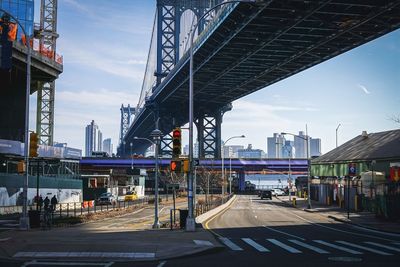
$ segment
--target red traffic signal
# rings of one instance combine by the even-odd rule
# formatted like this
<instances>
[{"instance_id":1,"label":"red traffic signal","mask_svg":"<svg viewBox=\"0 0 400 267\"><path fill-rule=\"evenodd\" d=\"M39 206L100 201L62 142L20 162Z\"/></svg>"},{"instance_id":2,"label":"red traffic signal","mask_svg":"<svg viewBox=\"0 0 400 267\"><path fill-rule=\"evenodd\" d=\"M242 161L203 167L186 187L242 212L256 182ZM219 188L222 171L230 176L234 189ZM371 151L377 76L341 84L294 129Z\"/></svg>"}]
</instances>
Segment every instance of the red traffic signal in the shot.
<instances>
[{"instance_id":1,"label":"red traffic signal","mask_svg":"<svg viewBox=\"0 0 400 267\"><path fill-rule=\"evenodd\" d=\"M173 138L181 138L181 129L179 128L175 128L173 131Z\"/></svg>"},{"instance_id":2,"label":"red traffic signal","mask_svg":"<svg viewBox=\"0 0 400 267\"><path fill-rule=\"evenodd\" d=\"M172 152L172 157L175 158L179 158L179 157L181 154L181 130L180 128L176 128L173 130L172 137L172 145L173 143Z\"/></svg>"},{"instance_id":3,"label":"red traffic signal","mask_svg":"<svg viewBox=\"0 0 400 267\"><path fill-rule=\"evenodd\" d=\"M181 161L179 160L172 160L170 163L170 168L171 172L181 172Z\"/></svg>"}]
</instances>

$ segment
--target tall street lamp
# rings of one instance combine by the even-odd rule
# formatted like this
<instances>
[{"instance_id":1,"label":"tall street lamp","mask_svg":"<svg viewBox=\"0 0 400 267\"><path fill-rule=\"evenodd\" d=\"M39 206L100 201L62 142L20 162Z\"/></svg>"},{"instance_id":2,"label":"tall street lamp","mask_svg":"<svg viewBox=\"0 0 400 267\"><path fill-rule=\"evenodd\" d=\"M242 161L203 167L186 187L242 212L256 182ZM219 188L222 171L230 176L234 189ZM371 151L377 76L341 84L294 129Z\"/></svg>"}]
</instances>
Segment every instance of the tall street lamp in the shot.
<instances>
[{"instance_id":1,"label":"tall street lamp","mask_svg":"<svg viewBox=\"0 0 400 267\"><path fill-rule=\"evenodd\" d=\"M255 0L234 0L230 1L226 1L222 3L216 5L211 8L205 12L202 16L198 18L196 24L193 18L191 29L190 44L190 53L189 76L189 170L188 181L189 179L188 188L188 217L186 223L186 231L195 231L194 207L193 198L193 119L194 115L193 108L193 94L194 90L193 85L193 48L194 34L195 30L198 26L199 22L205 18L209 13L213 11L217 8L223 5L242 2L255 2Z\"/></svg>"},{"instance_id":2,"label":"tall street lamp","mask_svg":"<svg viewBox=\"0 0 400 267\"><path fill-rule=\"evenodd\" d=\"M27 203L28 187L29 171L28 173L29 167L29 149L28 145L29 139L29 98L30 94L31 72L31 56L30 37L27 33L24 27L17 18L12 15L4 9L0 8L0 11L3 12L13 19L21 28L26 38L27 52L26 84L25 117L25 125L24 148L24 153L26 168L25 166L26 172L25 170L26 175L23 186L23 214L20 220L20 230L29 230L29 218L27 215Z\"/></svg>"},{"instance_id":3,"label":"tall street lamp","mask_svg":"<svg viewBox=\"0 0 400 267\"><path fill-rule=\"evenodd\" d=\"M302 138L300 139L306 140L306 144L307 148L306 147L307 155L308 175L307 184L308 196L307 194L308 202L308 209L310 209L312 208L311 204L310 191L310 163L309 142L309 138L307 130L307 126L306 129L306 137L300 136L295 134L282 132L281 134L284 135L291 135L295 137Z\"/></svg>"},{"instance_id":4,"label":"tall street lamp","mask_svg":"<svg viewBox=\"0 0 400 267\"><path fill-rule=\"evenodd\" d=\"M159 162L158 153L158 149L162 134L161 130L155 129L150 134L151 138L152 136L154 141L153 141L147 138L136 137L135 135L134 139L143 140L145 140L149 142L155 146L155 211L153 227L153 229L157 229L160 228L159 217L158 208L159 204L158 187L158 177L159 167L158 160Z\"/></svg>"},{"instance_id":5,"label":"tall street lamp","mask_svg":"<svg viewBox=\"0 0 400 267\"><path fill-rule=\"evenodd\" d=\"M339 123L336 129L336 147L338 147L338 130L341 125L340 123Z\"/></svg>"},{"instance_id":6,"label":"tall street lamp","mask_svg":"<svg viewBox=\"0 0 400 267\"><path fill-rule=\"evenodd\" d=\"M133 153L132 152L133 144L134 143L130 142L130 150L131 164L131 168L133 171Z\"/></svg>"},{"instance_id":7,"label":"tall street lamp","mask_svg":"<svg viewBox=\"0 0 400 267\"><path fill-rule=\"evenodd\" d=\"M222 196L224 195L225 191L225 175L224 162L225 146L231 139L240 138L245 138L245 135L240 135L242 136L233 136L229 138L224 142L223 141L222 148L222 154L221 152L222 164L221 162L222 168L221 172L222 174ZM230 178L231 178L231 154L230 156ZM230 192L228 193L231 193L231 179L230 180L229 178Z\"/></svg>"}]
</instances>

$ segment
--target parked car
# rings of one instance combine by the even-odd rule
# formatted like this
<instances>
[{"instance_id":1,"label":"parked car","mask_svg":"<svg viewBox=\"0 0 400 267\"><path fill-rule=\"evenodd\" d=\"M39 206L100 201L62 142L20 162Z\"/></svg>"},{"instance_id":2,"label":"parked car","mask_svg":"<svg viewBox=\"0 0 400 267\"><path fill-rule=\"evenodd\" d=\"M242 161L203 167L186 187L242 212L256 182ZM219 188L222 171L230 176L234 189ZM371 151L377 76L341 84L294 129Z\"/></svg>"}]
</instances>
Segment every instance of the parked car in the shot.
<instances>
[{"instance_id":1,"label":"parked car","mask_svg":"<svg viewBox=\"0 0 400 267\"><path fill-rule=\"evenodd\" d=\"M272 191L270 190L265 190L261 192L261 199L265 199L264 198L272 200Z\"/></svg>"},{"instance_id":2,"label":"parked car","mask_svg":"<svg viewBox=\"0 0 400 267\"><path fill-rule=\"evenodd\" d=\"M112 193L108 192L104 193L103 192L97 200L96 203L98 205L115 205L116 203L116 198Z\"/></svg>"},{"instance_id":3,"label":"parked car","mask_svg":"<svg viewBox=\"0 0 400 267\"><path fill-rule=\"evenodd\" d=\"M285 194L285 193L282 189L276 188L272 189L273 191L273 195L276 196L284 196Z\"/></svg>"},{"instance_id":4,"label":"parked car","mask_svg":"<svg viewBox=\"0 0 400 267\"><path fill-rule=\"evenodd\" d=\"M128 191L125 196L124 199L124 201L132 201L138 199L138 197L136 193L137 192L132 191Z\"/></svg>"}]
</instances>

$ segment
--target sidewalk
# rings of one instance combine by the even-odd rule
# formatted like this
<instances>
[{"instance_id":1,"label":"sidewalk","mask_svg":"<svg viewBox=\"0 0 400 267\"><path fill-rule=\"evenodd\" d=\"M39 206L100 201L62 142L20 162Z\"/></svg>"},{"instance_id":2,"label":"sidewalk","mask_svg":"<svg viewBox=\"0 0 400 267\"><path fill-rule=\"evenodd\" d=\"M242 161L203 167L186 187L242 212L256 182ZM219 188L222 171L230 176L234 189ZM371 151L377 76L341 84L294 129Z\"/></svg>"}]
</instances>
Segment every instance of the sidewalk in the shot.
<instances>
[{"instance_id":1,"label":"sidewalk","mask_svg":"<svg viewBox=\"0 0 400 267\"><path fill-rule=\"evenodd\" d=\"M32 229L28 231L15 230L0 232L0 257L4 258L21 260L36 259L80 260L113 261L140 261L159 260L179 257L201 253L216 251L223 248L210 232L200 227L194 232L187 232L183 230L160 229L156 230L151 229L151 225L140 223L120 226L116 218L112 220L96 221L65 228L55 228L46 231L38 229Z\"/></svg>"},{"instance_id":2,"label":"sidewalk","mask_svg":"<svg viewBox=\"0 0 400 267\"><path fill-rule=\"evenodd\" d=\"M296 197L297 207L298 208L308 212L318 213L319 214L335 220L367 228L374 230L392 233L396 233L400 234L400 222L392 222L382 219L376 218L374 213L369 212L351 212L350 210L349 218L347 218L347 210L339 207L335 205L330 206L321 204L312 200L312 204L311 202L312 209L308 209L307 199ZM292 202L290 202L288 196L279 196L278 199L292 206Z\"/></svg>"}]
</instances>

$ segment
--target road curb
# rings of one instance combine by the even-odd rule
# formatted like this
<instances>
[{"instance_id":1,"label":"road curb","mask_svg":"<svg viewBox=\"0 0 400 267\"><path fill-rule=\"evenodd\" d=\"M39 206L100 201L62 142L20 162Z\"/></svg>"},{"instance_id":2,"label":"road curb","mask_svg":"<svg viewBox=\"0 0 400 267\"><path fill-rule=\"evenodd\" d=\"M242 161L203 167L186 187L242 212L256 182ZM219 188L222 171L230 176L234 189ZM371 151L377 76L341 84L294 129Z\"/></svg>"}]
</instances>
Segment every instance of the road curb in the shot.
<instances>
[{"instance_id":1,"label":"road curb","mask_svg":"<svg viewBox=\"0 0 400 267\"><path fill-rule=\"evenodd\" d=\"M350 220L346 219L342 219L332 215L328 215L327 217L336 221L338 221L344 223L345 223L356 226L370 230L381 232L383 233L394 234L400 235L400 233L399 232L395 232L386 230L383 230L371 227L366 226L362 224L351 222Z\"/></svg>"}]
</instances>

